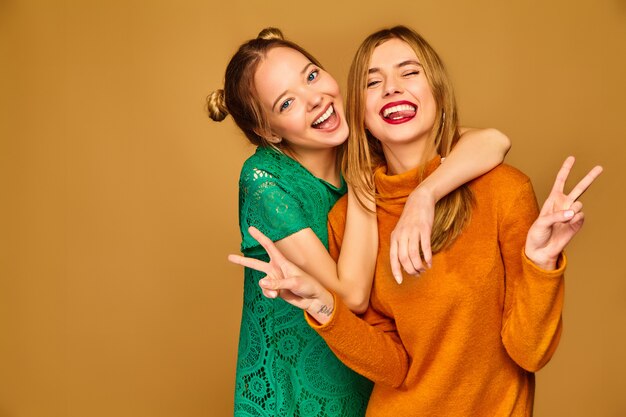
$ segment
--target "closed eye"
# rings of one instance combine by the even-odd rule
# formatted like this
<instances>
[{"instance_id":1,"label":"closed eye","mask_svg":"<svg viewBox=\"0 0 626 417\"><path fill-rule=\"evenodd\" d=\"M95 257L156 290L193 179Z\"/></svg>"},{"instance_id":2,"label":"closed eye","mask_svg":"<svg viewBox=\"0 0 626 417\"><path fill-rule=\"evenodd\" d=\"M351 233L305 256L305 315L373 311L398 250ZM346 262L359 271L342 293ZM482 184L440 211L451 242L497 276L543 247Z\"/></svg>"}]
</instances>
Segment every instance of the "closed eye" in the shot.
<instances>
[{"instance_id":1,"label":"closed eye","mask_svg":"<svg viewBox=\"0 0 626 417\"><path fill-rule=\"evenodd\" d=\"M371 80L367 82L367 87L370 88L375 86L379 84L381 82L378 80Z\"/></svg>"}]
</instances>

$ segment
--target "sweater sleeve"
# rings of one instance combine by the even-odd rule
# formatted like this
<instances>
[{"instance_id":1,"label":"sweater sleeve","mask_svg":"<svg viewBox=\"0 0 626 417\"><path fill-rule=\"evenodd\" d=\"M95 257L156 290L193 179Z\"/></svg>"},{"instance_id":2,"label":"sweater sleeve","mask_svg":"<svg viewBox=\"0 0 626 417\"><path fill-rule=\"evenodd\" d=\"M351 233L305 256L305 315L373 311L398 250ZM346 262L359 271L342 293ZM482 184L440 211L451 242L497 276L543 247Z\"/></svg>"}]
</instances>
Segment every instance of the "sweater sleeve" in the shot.
<instances>
[{"instance_id":1,"label":"sweater sleeve","mask_svg":"<svg viewBox=\"0 0 626 417\"><path fill-rule=\"evenodd\" d=\"M502 219L499 226L499 240L505 271L505 297L501 335L503 343L510 357L520 366L530 372L535 372L540 369L550 360L559 342L562 326L562 312L564 296L564 281L565 257L561 254L555 271L547 271L539 268L525 256L524 251L526 237L530 227L538 215L538 207L531 183L528 179L520 188L516 196L504 207Z\"/></svg>"},{"instance_id":2,"label":"sweater sleeve","mask_svg":"<svg viewBox=\"0 0 626 417\"><path fill-rule=\"evenodd\" d=\"M376 383L380 383L396 387L400 386L404 380L408 371L409 363L409 357L399 338L394 320L377 311L371 305L365 313L358 316L348 309L339 298L335 296L335 307L330 320L326 324L321 325L306 313L305 316L310 326L319 333L339 359L352 369ZM336 259L340 251L345 223L346 203L347 199L343 198L338 202L329 215L329 249L332 256Z\"/></svg>"},{"instance_id":3,"label":"sweater sleeve","mask_svg":"<svg viewBox=\"0 0 626 417\"><path fill-rule=\"evenodd\" d=\"M408 371L409 363L409 357L397 333L394 321L378 312L371 307L359 318L342 303L339 299L335 296L335 307L331 319L322 326L314 319L307 314L305 316L307 321L312 328L318 332L338 358L350 368L376 383L387 385L397 388L402 384Z\"/></svg>"}]
</instances>

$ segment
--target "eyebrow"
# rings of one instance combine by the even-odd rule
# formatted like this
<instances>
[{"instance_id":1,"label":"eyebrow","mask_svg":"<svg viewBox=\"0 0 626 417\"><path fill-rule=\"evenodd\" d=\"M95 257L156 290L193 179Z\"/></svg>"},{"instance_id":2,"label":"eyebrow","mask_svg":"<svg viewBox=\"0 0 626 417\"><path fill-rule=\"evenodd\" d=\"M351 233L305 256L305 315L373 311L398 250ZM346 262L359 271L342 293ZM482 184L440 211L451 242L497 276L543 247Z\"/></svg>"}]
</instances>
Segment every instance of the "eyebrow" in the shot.
<instances>
[{"instance_id":1,"label":"eyebrow","mask_svg":"<svg viewBox=\"0 0 626 417\"><path fill-rule=\"evenodd\" d=\"M275 101L272 106L272 110L274 110L277 104L281 99L283 96L287 94L287 90L286 90L282 93L281 93ZM303 75L304 75L309 67L315 65L313 62L309 62L303 69L300 74Z\"/></svg>"},{"instance_id":2,"label":"eyebrow","mask_svg":"<svg viewBox=\"0 0 626 417\"><path fill-rule=\"evenodd\" d=\"M395 65L396 68L399 68L410 65L416 65L422 68L424 67L416 60L407 60L399 63L400 64ZM380 72L380 68L374 67L375 68L371 68L368 70L368 74L370 74Z\"/></svg>"}]
</instances>

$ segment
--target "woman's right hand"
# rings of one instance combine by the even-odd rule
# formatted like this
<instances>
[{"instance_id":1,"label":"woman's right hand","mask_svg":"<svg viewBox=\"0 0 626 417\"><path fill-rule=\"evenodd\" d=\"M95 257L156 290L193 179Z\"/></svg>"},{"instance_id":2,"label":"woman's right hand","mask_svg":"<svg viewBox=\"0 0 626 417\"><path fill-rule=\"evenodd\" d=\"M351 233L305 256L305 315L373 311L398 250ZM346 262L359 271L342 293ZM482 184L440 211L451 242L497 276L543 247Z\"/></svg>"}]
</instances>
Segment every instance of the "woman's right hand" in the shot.
<instances>
[{"instance_id":1,"label":"woman's right hand","mask_svg":"<svg viewBox=\"0 0 626 417\"><path fill-rule=\"evenodd\" d=\"M285 258L273 242L256 228L250 226L249 231L251 236L261 244L271 258L269 262L237 255L228 255L228 261L265 273L267 275L258 282L264 295L269 298L280 297L289 303L307 312L321 324L326 323L330 318L334 309L334 296L316 280L297 266Z\"/></svg>"}]
</instances>

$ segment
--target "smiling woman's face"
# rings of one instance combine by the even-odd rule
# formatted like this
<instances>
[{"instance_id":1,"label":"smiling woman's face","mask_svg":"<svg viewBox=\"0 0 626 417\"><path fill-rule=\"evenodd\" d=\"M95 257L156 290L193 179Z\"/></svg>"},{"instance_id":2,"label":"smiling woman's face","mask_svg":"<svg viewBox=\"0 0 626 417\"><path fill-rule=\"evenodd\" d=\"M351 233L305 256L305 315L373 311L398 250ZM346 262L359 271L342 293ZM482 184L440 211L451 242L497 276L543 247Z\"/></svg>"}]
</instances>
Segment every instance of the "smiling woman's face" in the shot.
<instances>
[{"instance_id":1,"label":"smiling woman's face","mask_svg":"<svg viewBox=\"0 0 626 417\"><path fill-rule=\"evenodd\" d=\"M332 76L317 66L299 52L290 48L278 47L270 50L258 67L254 77L255 88L268 120L273 135L287 142L291 148L297 152L333 147L342 144L348 137L348 127L344 114L343 103L338 84Z\"/></svg>"},{"instance_id":2,"label":"smiling woman's face","mask_svg":"<svg viewBox=\"0 0 626 417\"><path fill-rule=\"evenodd\" d=\"M401 143L405 144L415 141L427 140L433 129L436 113L436 103L430 86L423 69L413 49L405 42L397 38L393 38L376 47L373 52L368 70L368 77L366 97L365 124L370 133L384 144Z\"/></svg>"}]
</instances>

